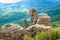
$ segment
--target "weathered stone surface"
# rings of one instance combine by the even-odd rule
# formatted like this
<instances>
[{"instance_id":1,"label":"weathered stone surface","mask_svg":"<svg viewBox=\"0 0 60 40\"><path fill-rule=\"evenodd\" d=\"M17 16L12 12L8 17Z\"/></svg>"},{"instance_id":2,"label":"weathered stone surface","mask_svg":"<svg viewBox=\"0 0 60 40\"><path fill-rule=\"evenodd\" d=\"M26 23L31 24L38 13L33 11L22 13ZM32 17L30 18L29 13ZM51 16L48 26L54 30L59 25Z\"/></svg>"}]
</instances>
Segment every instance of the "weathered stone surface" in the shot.
<instances>
[{"instance_id":1,"label":"weathered stone surface","mask_svg":"<svg viewBox=\"0 0 60 40\"><path fill-rule=\"evenodd\" d=\"M0 34L1 32L1 27L0 29Z\"/></svg>"},{"instance_id":2,"label":"weathered stone surface","mask_svg":"<svg viewBox=\"0 0 60 40\"><path fill-rule=\"evenodd\" d=\"M0 38L1 36L1 27L0 29Z\"/></svg>"},{"instance_id":3,"label":"weathered stone surface","mask_svg":"<svg viewBox=\"0 0 60 40\"><path fill-rule=\"evenodd\" d=\"M14 24L13 24L9 23L11 24L6 24L3 26L1 28L2 32L1 30L1 35L3 40L18 40L18 38L22 35L23 31L23 29L20 25ZM22 30L22 31L21 32L21 30Z\"/></svg>"},{"instance_id":4,"label":"weathered stone surface","mask_svg":"<svg viewBox=\"0 0 60 40\"><path fill-rule=\"evenodd\" d=\"M37 20L38 19L34 19L33 24L34 26L36 24Z\"/></svg>"},{"instance_id":5,"label":"weathered stone surface","mask_svg":"<svg viewBox=\"0 0 60 40\"><path fill-rule=\"evenodd\" d=\"M30 23L32 26L34 22L35 23L34 19L35 21L36 19L36 10L34 9L30 9L29 14L30 12Z\"/></svg>"},{"instance_id":6,"label":"weathered stone surface","mask_svg":"<svg viewBox=\"0 0 60 40\"><path fill-rule=\"evenodd\" d=\"M42 30L45 30L51 28L51 26L47 26L38 24L36 24L31 26L27 28L26 29L27 32L25 33L29 35L32 37L33 37L37 34L35 33Z\"/></svg>"},{"instance_id":7,"label":"weathered stone surface","mask_svg":"<svg viewBox=\"0 0 60 40\"><path fill-rule=\"evenodd\" d=\"M27 28L28 26L28 24L26 20L24 20L24 28Z\"/></svg>"},{"instance_id":8,"label":"weathered stone surface","mask_svg":"<svg viewBox=\"0 0 60 40\"><path fill-rule=\"evenodd\" d=\"M37 21L37 24L48 26L52 25L51 24L50 16L49 16L45 13L41 13L40 12L39 17Z\"/></svg>"}]
</instances>

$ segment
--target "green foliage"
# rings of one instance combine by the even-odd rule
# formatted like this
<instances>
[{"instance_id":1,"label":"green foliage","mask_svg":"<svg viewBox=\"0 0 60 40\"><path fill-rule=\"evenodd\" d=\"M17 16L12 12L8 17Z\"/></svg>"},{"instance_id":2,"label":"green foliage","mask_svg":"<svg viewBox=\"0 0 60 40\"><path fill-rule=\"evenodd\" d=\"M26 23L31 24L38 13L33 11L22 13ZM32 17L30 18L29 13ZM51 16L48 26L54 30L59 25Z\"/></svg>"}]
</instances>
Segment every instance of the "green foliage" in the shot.
<instances>
[{"instance_id":1,"label":"green foliage","mask_svg":"<svg viewBox=\"0 0 60 40\"><path fill-rule=\"evenodd\" d=\"M45 31L39 32L37 33L35 39L36 40L55 40L60 39L60 31L58 31L55 29L50 29Z\"/></svg>"},{"instance_id":2,"label":"green foliage","mask_svg":"<svg viewBox=\"0 0 60 40\"><path fill-rule=\"evenodd\" d=\"M2 40L1 35L0 36L0 40Z\"/></svg>"},{"instance_id":3,"label":"green foliage","mask_svg":"<svg viewBox=\"0 0 60 40\"><path fill-rule=\"evenodd\" d=\"M52 26L55 27L60 27L60 21L54 21L56 22L52 22Z\"/></svg>"},{"instance_id":4,"label":"green foliage","mask_svg":"<svg viewBox=\"0 0 60 40\"><path fill-rule=\"evenodd\" d=\"M35 40L33 38L28 35L24 35L24 40Z\"/></svg>"}]
</instances>

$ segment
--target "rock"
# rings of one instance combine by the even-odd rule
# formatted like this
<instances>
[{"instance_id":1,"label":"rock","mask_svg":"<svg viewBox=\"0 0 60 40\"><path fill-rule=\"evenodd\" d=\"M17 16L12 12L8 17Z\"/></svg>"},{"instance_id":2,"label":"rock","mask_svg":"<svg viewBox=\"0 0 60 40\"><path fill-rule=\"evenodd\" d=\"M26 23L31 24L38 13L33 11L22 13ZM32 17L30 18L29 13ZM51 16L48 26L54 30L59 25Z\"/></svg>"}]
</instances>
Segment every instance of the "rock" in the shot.
<instances>
[{"instance_id":1,"label":"rock","mask_svg":"<svg viewBox=\"0 0 60 40\"><path fill-rule=\"evenodd\" d=\"M39 24L34 24L36 25L31 25L31 26L26 28L26 34L31 35L29 36L33 37L37 34L35 33L42 30L45 30L51 28L50 26L41 25Z\"/></svg>"},{"instance_id":2,"label":"rock","mask_svg":"<svg viewBox=\"0 0 60 40\"><path fill-rule=\"evenodd\" d=\"M1 34L1 27L0 29L0 36Z\"/></svg>"},{"instance_id":3,"label":"rock","mask_svg":"<svg viewBox=\"0 0 60 40\"><path fill-rule=\"evenodd\" d=\"M37 21L37 24L43 25L50 26L51 24L50 16L49 16L45 13L41 13L40 12L39 17Z\"/></svg>"},{"instance_id":4,"label":"rock","mask_svg":"<svg viewBox=\"0 0 60 40\"><path fill-rule=\"evenodd\" d=\"M3 26L1 28L2 32L1 30L1 35L3 40L19 40L17 39L21 36L19 35L22 35L23 31L22 32L23 28L19 25L11 23L8 24L6 24Z\"/></svg>"},{"instance_id":5,"label":"rock","mask_svg":"<svg viewBox=\"0 0 60 40\"><path fill-rule=\"evenodd\" d=\"M36 24L37 20L38 19L34 19L33 24L34 26Z\"/></svg>"},{"instance_id":6,"label":"rock","mask_svg":"<svg viewBox=\"0 0 60 40\"><path fill-rule=\"evenodd\" d=\"M36 24L31 26L25 29L28 30L34 30L34 31L43 29L47 29L51 28L51 26L47 26L38 24Z\"/></svg>"},{"instance_id":7,"label":"rock","mask_svg":"<svg viewBox=\"0 0 60 40\"><path fill-rule=\"evenodd\" d=\"M27 28L28 26L28 24L26 20L24 20L24 28Z\"/></svg>"},{"instance_id":8,"label":"rock","mask_svg":"<svg viewBox=\"0 0 60 40\"><path fill-rule=\"evenodd\" d=\"M31 25L35 24L35 21L33 20L36 20L36 10L34 9L30 9L29 14L30 12L30 23Z\"/></svg>"}]
</instances>

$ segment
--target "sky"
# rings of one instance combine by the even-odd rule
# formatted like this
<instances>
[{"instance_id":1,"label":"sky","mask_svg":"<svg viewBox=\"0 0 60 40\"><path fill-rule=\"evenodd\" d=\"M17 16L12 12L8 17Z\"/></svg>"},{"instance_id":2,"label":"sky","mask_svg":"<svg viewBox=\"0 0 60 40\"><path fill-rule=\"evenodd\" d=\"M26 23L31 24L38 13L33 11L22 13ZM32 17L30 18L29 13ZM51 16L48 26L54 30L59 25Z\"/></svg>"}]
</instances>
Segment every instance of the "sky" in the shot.
<instances>
[{"instance_id":1,"label":"sky","mask_svg":"<svg viewBox=\"0 0 60 40\"><path fill-rule=\"evenodd\" d=\"M0 3L15 3L16 2L26 1L26 0L0 0ZM60 1L60 0L31 0L31 1L51 1L51 2L57 2L57 1ZM28 1L28 0L27 1ZM29 1L30 1L30 0Z\"/></svg>"},{"instance_id":2,"label":"sky","mask_svg":"<svg viewBox=\"0 0 60 40\"><path fill-rule=\"evenodd\" d=\"M21 1L24 1L22 0L0 0L1 3L13 3Z\"/></svg>"}]
</instances>

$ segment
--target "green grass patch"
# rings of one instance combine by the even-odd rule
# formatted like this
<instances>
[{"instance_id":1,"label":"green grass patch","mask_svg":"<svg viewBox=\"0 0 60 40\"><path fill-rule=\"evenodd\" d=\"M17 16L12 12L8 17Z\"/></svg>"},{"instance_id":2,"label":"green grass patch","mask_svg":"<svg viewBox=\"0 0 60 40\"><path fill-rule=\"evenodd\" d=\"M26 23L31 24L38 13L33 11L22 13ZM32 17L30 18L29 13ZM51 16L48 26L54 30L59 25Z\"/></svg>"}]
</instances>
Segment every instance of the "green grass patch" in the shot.
<instances>
[{"instance_id":1,"label":"green grass patch","mask_svg":"<svg viewBox=\"0 0 60 40\"><path fill-rule=\"evenodd\" d=\"M36 40L55 40L60 39L60 30L52 29L50 29L45 31L39 32L37 33L35 39Z\"/></svg>"}]
</instances>

